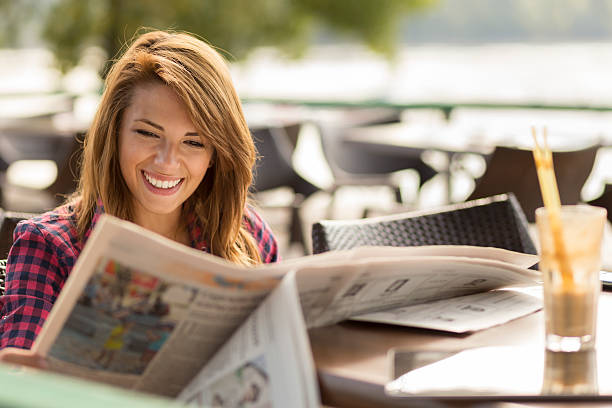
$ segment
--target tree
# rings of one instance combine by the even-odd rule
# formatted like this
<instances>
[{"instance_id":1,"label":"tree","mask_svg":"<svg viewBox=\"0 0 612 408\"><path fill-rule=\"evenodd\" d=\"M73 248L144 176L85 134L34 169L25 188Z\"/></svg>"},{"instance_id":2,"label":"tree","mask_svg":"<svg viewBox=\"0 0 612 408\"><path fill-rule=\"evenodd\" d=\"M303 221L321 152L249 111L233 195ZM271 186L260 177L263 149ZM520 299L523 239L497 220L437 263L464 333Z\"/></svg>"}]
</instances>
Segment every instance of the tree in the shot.
<instances>
[{"instance_id":1,"label":"tree","mask_svg":"<svg viewBox=\"0 0 612 408\"><path fill-rule=\"evenodd\" d=\"M390 55L394 52L398 36L398 26L405 15L427 7L438 0L169 0L58 0L48 1L43 7L40 2L29 0L0 0L0 14L22 17L26 15L42 21L41 36L55 53L62 69L67 69L77 62L83 48L90 45L99 45L105 49L109 57L114 58L140 27L188 31L198 35L216 46L231 59L245 58L253 48L260 46L274 46L293 56L299 56L305 51L314 34L326 29L365 43L375 50ZM0 40L15 40L14 31L20 24L5 23L0 28Z\"/></svg>"}]
</instances>

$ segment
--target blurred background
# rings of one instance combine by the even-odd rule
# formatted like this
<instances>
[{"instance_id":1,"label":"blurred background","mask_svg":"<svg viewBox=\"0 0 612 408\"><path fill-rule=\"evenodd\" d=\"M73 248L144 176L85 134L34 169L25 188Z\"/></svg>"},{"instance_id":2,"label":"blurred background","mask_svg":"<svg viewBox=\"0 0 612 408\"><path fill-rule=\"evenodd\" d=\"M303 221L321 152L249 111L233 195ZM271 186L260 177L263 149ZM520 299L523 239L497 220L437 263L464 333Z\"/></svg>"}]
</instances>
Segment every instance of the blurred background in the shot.
<instances>
[{"instance_id":1,"label":"blurred background","mask_svg":"<svg viewBox=\"0 0 612 408\"><path fill-rule=\"evenodd\" d=\"M546 128L555 159L563 203L592 202L606 206L611 200L612 167L609 149L612 133L612 0L234 0L95 0L0 0L0 208L39 213L55 206L74 189L79 144L96 109L109 63L141 28L189 31L215 45L230 63L232 74L261 157L255 170L254 199L280 239L284 258L310 253L310 225L319 219L368 217L436 207L504 192L514 192L531 222L539 193L531 156L531 127Z\"/></svg>"}]
</instances>

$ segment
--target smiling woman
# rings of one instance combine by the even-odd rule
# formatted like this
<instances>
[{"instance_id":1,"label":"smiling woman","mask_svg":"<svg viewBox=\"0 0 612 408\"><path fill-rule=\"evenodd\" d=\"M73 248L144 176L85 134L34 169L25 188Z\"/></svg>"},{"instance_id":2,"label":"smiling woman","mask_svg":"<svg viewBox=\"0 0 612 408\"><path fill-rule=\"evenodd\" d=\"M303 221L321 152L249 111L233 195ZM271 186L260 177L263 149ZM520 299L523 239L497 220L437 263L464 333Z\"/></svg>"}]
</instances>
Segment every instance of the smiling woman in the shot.
<instances>
[{"instance_id":1,"label":"smiling woman","mask_svg":"<svg viewBox=\"0 0 612 408\"><path fill-rule=\"evenodd\" d=\"M205 136L199 134L192 122L185 105L169 86L157 83L148 83L135 87L131 103L124 113L119 135L119 157L121 172L131 194L135 223L188 245L190 241L186 231L179 229L183 203L193 194L204 178L208 169L212 164L213 148Z\"/></svg>"},{"instance_id":2,"label":"smiling woman","mask_svg":"<svg viewBox=\"0 0 612 408\"><path fill-rule=\"evenodd\" d=\"M135 223L178 242L243 265L251 265L278 260L276 240L267 225L247 203L256 152L225 62L210 46L188 34L156 31L140 35L112 68L107 77L100 105L85 139L78 190L64 205L48 213L20 223L15 230L15 240L8 257L5 296L1 297L0 347L30 348L100 215L107 213ZM11 360L11 348L0 351L0 360ZM22 358L24 353L12 353Z\"/></svg>"}]
</instances>

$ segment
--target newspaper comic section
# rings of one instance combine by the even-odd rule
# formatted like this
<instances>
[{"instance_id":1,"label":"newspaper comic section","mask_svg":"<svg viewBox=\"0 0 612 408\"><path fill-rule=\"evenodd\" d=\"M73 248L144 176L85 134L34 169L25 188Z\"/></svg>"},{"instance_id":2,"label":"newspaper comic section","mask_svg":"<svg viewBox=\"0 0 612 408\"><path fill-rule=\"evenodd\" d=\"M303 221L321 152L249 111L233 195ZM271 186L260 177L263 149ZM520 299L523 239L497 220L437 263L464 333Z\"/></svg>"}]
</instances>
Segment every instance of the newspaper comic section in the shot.
<instances>
[{"instance_id":1,"label":"newspaper comic section","mask_svg":"<svg viewBox=\"0 0 612 408\"><path fill-rule=\"evenodd\" d=\"M320 407L315 370L307 335L307 328L326 325L350 318L439 329L457 332L477 330L504 322L541 309L541 299L521 287L538 285L540 273L526 268L537 262L537 257L493 248L440 246L392 248L368 247L311 256L253 268L242 267L155 235L133 224L106 215L100 220L87 243L33 347L35 351L48 357L52 370L181 400L199 406Z\"/></svg>"}]
</instances>

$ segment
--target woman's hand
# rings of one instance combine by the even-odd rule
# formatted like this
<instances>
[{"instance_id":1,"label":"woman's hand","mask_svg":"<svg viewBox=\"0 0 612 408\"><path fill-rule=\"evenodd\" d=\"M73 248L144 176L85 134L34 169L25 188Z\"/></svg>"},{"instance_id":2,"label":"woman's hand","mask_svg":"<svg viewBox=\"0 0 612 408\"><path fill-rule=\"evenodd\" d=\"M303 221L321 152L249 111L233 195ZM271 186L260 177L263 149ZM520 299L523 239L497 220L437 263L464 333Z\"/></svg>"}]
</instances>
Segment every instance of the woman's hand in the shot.
<instances>
[{"instance_id":1,"label":"woman's hand","mask_svg":"<svg viewBox=\"0 0 612 408\"><path fill-rule=\"evenodd\" d=\"M0 350L0 362L4 363L31 367L41 369L46 369L48 364L45 358L29 350L10 347Z\"/></svg>"}]
</instances>

